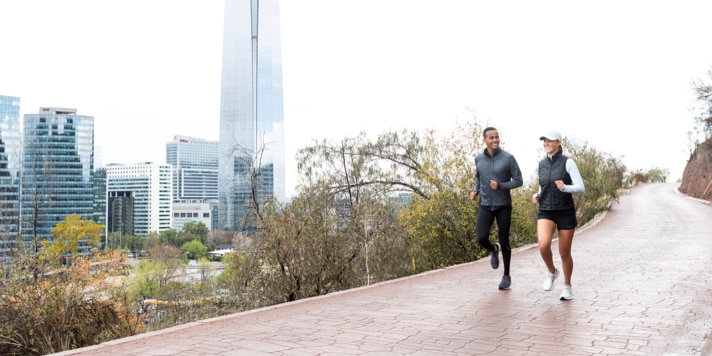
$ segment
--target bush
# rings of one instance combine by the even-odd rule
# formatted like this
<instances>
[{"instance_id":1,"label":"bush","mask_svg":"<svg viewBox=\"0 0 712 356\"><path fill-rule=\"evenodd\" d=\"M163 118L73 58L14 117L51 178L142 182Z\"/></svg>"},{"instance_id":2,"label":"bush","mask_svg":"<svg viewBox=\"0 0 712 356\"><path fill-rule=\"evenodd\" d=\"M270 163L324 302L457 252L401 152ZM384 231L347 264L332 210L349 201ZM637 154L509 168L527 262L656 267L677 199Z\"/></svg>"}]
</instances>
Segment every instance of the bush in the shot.
<instances>
[{"instance_id":1,"label":"bush","mask_svg":"<svg viewBox=\"0 0 712 356\"><path fill-rule=\"evenodd\" d=\"M131 307L125 291L112 285L109 276L124 273L123 260L118 250L100 256L95 250L93 257L74 257L71 266L58 266L54 257L47 252L41 252L36 256L25 255L14 260L14 266L4 271L6 276L0 290L0 355L43 355L91 345L144 332L145 328L142 321Z\"/></svg>"}]
</instances>

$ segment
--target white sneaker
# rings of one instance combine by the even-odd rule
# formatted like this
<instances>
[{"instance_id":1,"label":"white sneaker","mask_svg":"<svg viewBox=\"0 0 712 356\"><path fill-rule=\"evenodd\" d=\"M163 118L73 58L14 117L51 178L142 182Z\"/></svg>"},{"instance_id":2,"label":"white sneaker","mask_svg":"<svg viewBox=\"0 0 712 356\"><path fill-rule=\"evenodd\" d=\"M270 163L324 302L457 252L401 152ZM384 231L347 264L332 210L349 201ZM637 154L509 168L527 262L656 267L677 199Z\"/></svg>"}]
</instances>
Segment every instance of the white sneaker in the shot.
<instances>
[{"instance_id":1,"label":"white sneaker","mask_svg":"<svg viewBox=\"0 0 712 356\"><path fill-rule=\"evenodd\" d=\"M560 297L560 300L564 301L573 299L571 286L565 285L563 288L562 293Z\"/></svg>"},{"instance_id":2,"label":"white sneaker","mask_svg":"<svg viewBox=\"0 0 712 356\"><path fill-rule=\"evenodd\" d=\"M543 287L544 291L551 291L554 287L555 283L555 279L559 276L559 271L556 267L554 273L548 272L547 271L547 276L544 282L544 283Z\"/></svg>"}]
</instances>

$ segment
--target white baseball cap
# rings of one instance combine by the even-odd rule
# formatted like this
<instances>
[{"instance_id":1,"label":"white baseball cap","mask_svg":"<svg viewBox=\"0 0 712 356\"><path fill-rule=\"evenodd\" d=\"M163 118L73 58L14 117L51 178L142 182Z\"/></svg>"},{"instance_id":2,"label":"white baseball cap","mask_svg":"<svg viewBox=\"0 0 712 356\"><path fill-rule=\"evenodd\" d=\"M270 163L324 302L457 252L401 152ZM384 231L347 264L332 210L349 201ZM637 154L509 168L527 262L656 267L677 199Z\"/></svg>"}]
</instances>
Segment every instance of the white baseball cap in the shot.
<instances>
[{"instance_id":1,"label":"white baseball cap","mask_svg":"<svg viewBox=\"0 0 712 356\"><path fill-rule=\"evenodd\" d=\"M549 139L547 140L558 141L562 141L562 136L559 132L554 130L550 130L540 137L540 140Z\"/></svg>"}]
</instances>

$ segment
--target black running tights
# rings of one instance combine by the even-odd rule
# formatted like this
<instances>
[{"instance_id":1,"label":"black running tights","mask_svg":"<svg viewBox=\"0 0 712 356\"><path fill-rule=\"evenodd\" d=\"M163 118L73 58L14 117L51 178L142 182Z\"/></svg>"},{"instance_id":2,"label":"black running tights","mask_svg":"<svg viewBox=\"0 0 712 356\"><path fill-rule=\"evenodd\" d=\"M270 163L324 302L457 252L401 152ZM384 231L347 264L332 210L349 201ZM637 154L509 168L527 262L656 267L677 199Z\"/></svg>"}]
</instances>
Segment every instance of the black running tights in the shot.
<instances>
[{"instance_id":1,"label":"black running tights","mask_svg":"<svg viewBox=\"0 0 712 356\"><path fill-rule=\"evenodd\" d=\"M510 269L511 253L511 249L509 241L509 234L511 222L511 217L512 211L511 207L502 207L480 206L478 210L476 226L477 240L480 245L489 251L494 251L494 246L489 240L489 234L495 218L497 222L498 236L504 264L504 275L509 275Z\"/></svg>"}]
</instances>

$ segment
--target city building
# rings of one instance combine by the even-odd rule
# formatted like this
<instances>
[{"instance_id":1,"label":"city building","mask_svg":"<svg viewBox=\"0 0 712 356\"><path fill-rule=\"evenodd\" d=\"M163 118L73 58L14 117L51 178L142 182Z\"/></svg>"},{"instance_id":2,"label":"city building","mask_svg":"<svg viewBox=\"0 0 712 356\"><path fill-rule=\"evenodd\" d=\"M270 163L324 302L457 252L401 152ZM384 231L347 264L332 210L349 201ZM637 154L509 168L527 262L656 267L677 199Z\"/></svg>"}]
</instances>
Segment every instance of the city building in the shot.
<instances>
[{"instance_id":1,"label":"city building","mask_svg":"<svg viewBox=\"0 0 712 356\"><path fill-rule=\"evenodd\" d=\"M19 203L19 187L21 143L20 112L20 97L0 96L0 262L5 261L9 258L10 249L14 247L18 237L19 215L20 208Z\"/></svg>"},{"instance_id":2,"label":"city building","mask_svg":"<svg viewBox=\"0 0 712 356\"><path fill-rule=\"evenodd\" d=\"M172 206L173 218L173 230L181 230L184 224L190 222L195 223L202 222L211 232L217 223L217 201L193 200L182 200L180 201L174 201Z\"/></svg>"},{"instance_id":3,"label":"city building","mask_svg":"<svg viewBox=\"0 0 712 356\"><path fill-rule=\"evenodd\" d=\"M147 162L128 165L111 164L106 167L107 202L106 231L107 236L113 232L119 232L125 235L144 236L151 232L158 232L170 229L172 225L171 205L172 201L172 165Z\"/></svg>"},{"instance_id":4,"label":"city building","mask_svg":"<svg viewBox=\"0 0 712 356\"><path fill-rule=\"evenodd\" d=\"M94 171L92 187L93 185L93 215L92 220L98 224L106 226L107 189L106 180L106 168L99 168Z\"/></svg>"},{"instance_id":5,"label":"city building","mask_svg":"<svg viewBox=\"0 0 712 356\"><path fill-rule=\"evenodd\" d=\"M218 141L212 141L186 136L175 136L173 141L166 144L166 163L173 166L173 201L190 200L213 200L217 202L218 196Z\"/></svg>"},{"instance_id":6,"label":"city building","mask_svg":"<svg viewBox=\"0 0 712 356\"><path fill-rule=\"evenodd\" d=\"M25 242L37 243L41 240L52 240L52 229L59 223L72 214L77 214L83 219L93 219L93 200L94 118L90 116L78 115L76 109L49 107L41 107L39 114L24 114L21 186L21 233Z\"/></svg>"},{"instance_id":7,"label":"city building","mask_svg":"<svg viewBox=\"0 0 712 356\"><path fill-rule=\"evenodd\" d=\"M250 216L253 191L259 199L273 197L283 201L285 197L285 160L280 18L278 0L225 0L221 91L219 154L219 201L218 228L231 231L251 232L254 227L254 217Z\"/></svg>"}]
</instances>

